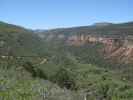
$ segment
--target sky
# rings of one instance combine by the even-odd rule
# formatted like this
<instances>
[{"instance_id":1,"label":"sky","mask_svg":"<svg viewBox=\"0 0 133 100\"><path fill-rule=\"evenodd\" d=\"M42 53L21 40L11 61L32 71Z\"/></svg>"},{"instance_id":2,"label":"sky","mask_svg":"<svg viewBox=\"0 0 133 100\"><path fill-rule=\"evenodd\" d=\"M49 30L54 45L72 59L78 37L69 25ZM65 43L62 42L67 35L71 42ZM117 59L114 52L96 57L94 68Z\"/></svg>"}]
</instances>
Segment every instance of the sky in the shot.
<instances>
[{"instance_id":1,"label":"sky","mask_svg":"<svg viewBox=\"0 0 133 100\"><path fill-rule=\"evenodd\" d=\"M64 27L83 26L92 24L98 22L115 22L113 23L126 22L133 21L133 0L0 0L0 21L4 21L5 22L22 26L27 28L36 29L48 29Z\"/></svg>"}]
</instances>

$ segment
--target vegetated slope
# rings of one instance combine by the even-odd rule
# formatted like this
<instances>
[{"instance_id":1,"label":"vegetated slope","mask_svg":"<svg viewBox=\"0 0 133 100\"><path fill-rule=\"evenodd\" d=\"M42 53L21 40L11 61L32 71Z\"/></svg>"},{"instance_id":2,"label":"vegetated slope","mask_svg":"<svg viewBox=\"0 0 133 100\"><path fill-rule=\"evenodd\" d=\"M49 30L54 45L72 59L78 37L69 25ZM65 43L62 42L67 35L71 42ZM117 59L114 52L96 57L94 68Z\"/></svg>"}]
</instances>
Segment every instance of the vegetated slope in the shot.
<instances>
[{"instance_id":1,"label":"vegetated slope","mask_svg":"<svg viewBox=\"0 0 133 100\"><path fill-rule=\"evenodd\" d=\"M1 22L0 23L0 43L1 51L2 55L7 55L9 52L9 55L17 55L15 56L22 55L36 55L36 54L41 52L42 43L40 38L37 35L33 34L31 30L25 29L21 27L13 25L8 24Z\"/></svg>"},{"instance_id":2,"label":"vegetated slope","mask_svg":"<svg viewBox=\"0 0 133 100\"><path fill-rule=\"evenodd\" d=\"M0 87L1 85L0 94L0 99L5 100L23 100L21 99L30 100L35 100L37 99L42 100L46 99L49 100L53 99L54 100L81 100L84 96L66 89L62 89L57 85L55 83L51 83L47 77L49 75L45 74L48 71L44 72L39 68L39 65L44 64L43 60L46 59L44 55L48 56L48 50L45 50L44 45L40 38L37 35L33 34L31 30L28 30L18 26L0 22L0 68L1 72L0 79Z\"/></svg>"},{"instance_id":3,"label":"vegetated slope","mask_svg":"<svg viewBox=\"0 0 133 100\"><path fill-rule=\"evenodd\" d=\"M83 95L75 92L64 89L62 89L57 85L50 82L50 81L38 78L33 78L30 73L27 72L23 67L17 66L17 68L14 68L14 66L10 66L11 68L7 70L7 69L1 67L4 67L0 65L0 87L1 85L0 94L0 99L3 100L35 100L39 99L40 100L46 100L44 99L51 100L79 100L83 99Z\"/></svg>"},{"instance_id":4,"label":"vegetated slope","mask_svg":"<svg viewBox=\"0 0 133 100\"><path fill-rule=\"evenodd\" d=\"M30 100L42 99L46 98L49 100L81 100L86 98L92 100L99 99L104 100L102 99L109 100L129 100L133 98L133 89L132 82L128 80L128 78L124 76L125 74L121 74L110 70L106 67L110 67L108 62L106 62L100 54L98 50L102 47L101 44L90 44L81 46L77 46L67 45L64 39L53 38L52 41L48 41L42 40L38 36L27 30L13 25L6 24L4 23L5 30L2 30L1 33L3 35L1 39L1 50L2 48L1 54L5 54L12 55L11 57L0 57L1 78L0 85L4 88L0 93L1 97L7 100L14 98L17 100L21 99ZM28 55L28 58L22 57L16 57L20 55ZM17 31L11 31L13 27L17 27ZM21 44L17 41L21 39ZM7 47L12 48L7 51ZM7 32L6 28L11 30ZM24 31L19 32L23 29ZM38 55L41 56L42 57L38 57ZM36 56L34 58L31 56ZM11 38L9 38L11 34ZM48 82L45 80L49 80ZM5 74L6 71L6 76Z\"/></svg>"},{"instance_id":5,"label":"vegetated slope","mask_svg":"<svg viewBox=\"0 0 133 100\"><path fill-rule=\"evenodd\" d=\"M128 93L131 93L132 89L131 92L127 87L133 88L132 87L132 85L124 75L125 74L120 74L114 71L109 71L107 67L111 67L112 66L108 64L110 63L105 62L103 58L98 55L97 50L96 48L100 48L100 47L99 43L97 46L93 44L94 45L91 44L87 46L76 47L72 46L68 47L60 42L57 43L56 44L54 40L53 42L49 42L50 47L46 46L49 50L50 49L52 53L49 53L49 59L47 63L45 63L39 67L47 76L48 74L48 79L56 83L61 87L65 87L68 89L82 92L89 95L87 95L87 98L93 100L101 98L102 99L117 100L127 100L132 98L132 96L126 97L130 94L126 94L127 92L125 91L128 91ZM126 89L124 89L124 92L120 92L122 87L123 88L126 87ZM113 91L117 91L116 93ZM101 67L105 66L104 67L104 68Z\"/></svg>"}]
</instances>

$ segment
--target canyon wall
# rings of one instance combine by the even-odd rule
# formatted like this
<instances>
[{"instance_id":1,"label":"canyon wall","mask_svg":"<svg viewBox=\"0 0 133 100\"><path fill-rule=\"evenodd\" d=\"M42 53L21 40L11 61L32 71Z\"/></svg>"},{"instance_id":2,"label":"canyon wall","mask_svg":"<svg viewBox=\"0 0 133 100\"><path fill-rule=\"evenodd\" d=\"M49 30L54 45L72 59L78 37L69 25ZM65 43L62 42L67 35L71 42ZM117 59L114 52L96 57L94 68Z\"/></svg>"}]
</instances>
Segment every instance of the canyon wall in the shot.
<instances>
[{"instance_id":1,"label":"canyon wall","mask_svg":"<svg viewBox=\"0 0 133 100\"><path fill-rule=\"evenodd\" d=\"M103 54L105 58L106 59L110 59L116 61L125 62L123 63L128 63L133 62L133 37L129 36L131 37L126 37L122 38L118 36L117 37L113 36L114 37L108 36L103 36L88 34L90 35L86 34L87 35L83 34L77 34L79 35L75 34L66 36L67 35L61 34L50 34L46 36L46 40L51 40L58 39L56 40L60 39L64 40L67 45L76 46L82 46L80 45L95 43L93 44L98 43L104 44L102 45L104 46L102 50L100 50Z\"/></svg>"},{"instance_id":2,"label":"canyon wall","mask_svg":"<svg viewBox=\"0 0 133 100\"><path fill-rule=\"evenodd\" d=\"M102 50L103 56L104 54L105 59L112 59L112 60L125 63L129 63L133 62L133 38L125 38L125 39L110 37L102 37L98 36L86 35L73 35L75 36L68 37L67 42L70 45L79 46L89 43L100 43L104 45L104 48Z\"/></svg>"}]
</instances>

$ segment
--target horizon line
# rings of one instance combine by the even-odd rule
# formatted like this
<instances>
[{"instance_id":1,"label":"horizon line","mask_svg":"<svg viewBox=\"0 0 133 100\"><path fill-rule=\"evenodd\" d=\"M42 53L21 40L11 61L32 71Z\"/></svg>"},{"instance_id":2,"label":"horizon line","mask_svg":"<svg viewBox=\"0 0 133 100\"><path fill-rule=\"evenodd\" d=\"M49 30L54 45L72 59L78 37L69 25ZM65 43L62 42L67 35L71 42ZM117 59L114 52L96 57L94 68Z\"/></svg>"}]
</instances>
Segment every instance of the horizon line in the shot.
<instances>
[{"instance_id":1,"label":"horizon line","mask_svg":"<svg viewBox=\"0 0 133 100\"><path fill-rule=\"evenodd\" d=\"M99 21L91 23L87 25L78 25L64 26L65 27L61 26L57 27L59 26L51 28L31 28L27 26L15 23L11 23L7 21L4 21L0 20L0 22L2 22L8 24L14 25L20 27L31 30L50 30L61 29L72 28L81 27L90 26L100 23L104 23L117 24L121 24L133 22L133 20L127 21L117 21L119 22L113 21L115 22L111 21Z\"/></svg>"}]
</instances>

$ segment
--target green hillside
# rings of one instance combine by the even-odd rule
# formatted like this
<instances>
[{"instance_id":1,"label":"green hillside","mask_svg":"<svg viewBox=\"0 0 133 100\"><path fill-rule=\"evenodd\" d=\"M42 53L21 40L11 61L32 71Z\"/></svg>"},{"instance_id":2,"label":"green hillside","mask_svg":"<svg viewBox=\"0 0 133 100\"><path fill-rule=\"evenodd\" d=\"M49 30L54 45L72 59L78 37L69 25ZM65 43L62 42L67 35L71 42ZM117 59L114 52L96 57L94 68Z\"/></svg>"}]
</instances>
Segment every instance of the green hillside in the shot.
<instances>
[{"instance_id":1,"label":"green hillside","mask_svg":"<svg viewBox=\"0 0 133 100\"><path fill-rule=\"evenodd\" d=\"M33 34L31 30L25 29L21 27L9 24L5 24L7 23L0 22L0 36L1 50L2 48L1 52L3 55L7 55L9 53L12 55L24 55L22 56L27 55L27 56L29 55L30 56L38 54L36 53L41 53L40 51L42 50L40 50L42 47L42 43L40 39L37 35ZM40 52L37 52L38 51Z\"/></svg>"}]
</instances>

